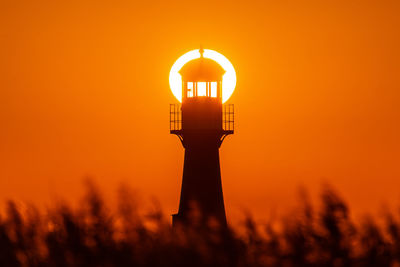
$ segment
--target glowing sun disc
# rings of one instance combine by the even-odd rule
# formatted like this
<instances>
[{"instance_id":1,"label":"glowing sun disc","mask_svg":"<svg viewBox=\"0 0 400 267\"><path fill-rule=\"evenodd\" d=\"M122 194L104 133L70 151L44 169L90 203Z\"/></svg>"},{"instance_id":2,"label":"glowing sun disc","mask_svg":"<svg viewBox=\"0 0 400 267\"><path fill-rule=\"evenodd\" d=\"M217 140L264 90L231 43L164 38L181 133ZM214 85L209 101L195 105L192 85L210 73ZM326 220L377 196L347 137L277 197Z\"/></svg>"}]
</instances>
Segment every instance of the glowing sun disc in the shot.
<instances>
[{"instance_id":1,"label":"glowing sun disc","mask_svg":"<svg viewBox=\"0 0 400 267\"><path fill-rule=\"evenodd\" d=\"M215 51L207 49L204 49L203 57L211 59L217 62L227 72L223 75L222 84L222 103L226 102L230 97L235 89L236 83L236 73L233 66L229 60L223 55ZM182 100L182 79L179 70L188 62L192 60L200 57L199 48L188 52L181 56L173 65L170 72L169 78L169 82L171 90L175 97L181 102Z\"/></svg>"}]
</instances>

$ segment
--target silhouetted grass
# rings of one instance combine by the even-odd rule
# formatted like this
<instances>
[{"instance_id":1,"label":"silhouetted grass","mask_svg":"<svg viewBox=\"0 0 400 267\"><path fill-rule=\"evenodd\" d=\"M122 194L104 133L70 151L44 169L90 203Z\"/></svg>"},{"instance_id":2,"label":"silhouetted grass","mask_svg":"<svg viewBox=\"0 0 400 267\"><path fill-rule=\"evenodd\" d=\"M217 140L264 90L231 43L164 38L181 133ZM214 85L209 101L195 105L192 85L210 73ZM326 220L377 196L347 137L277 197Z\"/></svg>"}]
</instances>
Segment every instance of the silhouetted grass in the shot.
<instances>
[{"instance_id":1,"label":"silhouetted grass","mask_svg":"<svg viewBox=\"0 0 400 267\"><path fill-rule=\"evenodd\" d=\"M386 215L384 226L380 227L370 218L357 225L350 219L348 206L331 189L325 189L321 198L321 208L317 211L304 199L302 209L296 214L279 222L280 230L276 230L271 224L258 226L250 216L246 218L243 229L221 229L216 226L198 225L189 229L171 229L170 218L162 214L161 209L156 208L144 216L138 210L134 195L127 190L121 189L119 193L120 198L118 209L112 212L105 206L99 193L89 184L86 196L79 209L73 209L67 205L61 205L44 215L31 206L21 211L13 201L8 202L6 212L0 219L0 266L194 266L399 266L400 258L400 224L391 213Z\"/></svg>"}]
</instances>

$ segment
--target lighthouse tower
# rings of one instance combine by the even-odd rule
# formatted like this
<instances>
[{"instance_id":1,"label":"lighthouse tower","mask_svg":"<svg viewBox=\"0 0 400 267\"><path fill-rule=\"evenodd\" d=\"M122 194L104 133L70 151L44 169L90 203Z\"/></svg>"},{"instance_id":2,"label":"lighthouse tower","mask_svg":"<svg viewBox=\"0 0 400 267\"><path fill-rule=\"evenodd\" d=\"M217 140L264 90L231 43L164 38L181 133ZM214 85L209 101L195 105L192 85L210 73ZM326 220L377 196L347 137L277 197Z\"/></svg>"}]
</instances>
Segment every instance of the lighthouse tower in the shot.
<instances>
[{"instance_id":1,"label":"lighthouse tower","mask_svg":"<svg viewBox=\"0 0 400 267\"><path fill-rule=\"evenodd\" d=\"M182 101L181 106L172 103L170 110L170 133L178 136L185 150L183 174L179 208L178 213L173 215L173 225L182 224L190 224L193 214L199 214L201 219L206 222L210 219L217 220L221 226L227 226L220 171L219 149L225 137L234 133L233 112L233 104L222 104L222 77L225 71L215 60L203 57L203 50L200 48L200 57L190 61L183 66L179 72L182 78Z\"/></svg>"}]
</instances>

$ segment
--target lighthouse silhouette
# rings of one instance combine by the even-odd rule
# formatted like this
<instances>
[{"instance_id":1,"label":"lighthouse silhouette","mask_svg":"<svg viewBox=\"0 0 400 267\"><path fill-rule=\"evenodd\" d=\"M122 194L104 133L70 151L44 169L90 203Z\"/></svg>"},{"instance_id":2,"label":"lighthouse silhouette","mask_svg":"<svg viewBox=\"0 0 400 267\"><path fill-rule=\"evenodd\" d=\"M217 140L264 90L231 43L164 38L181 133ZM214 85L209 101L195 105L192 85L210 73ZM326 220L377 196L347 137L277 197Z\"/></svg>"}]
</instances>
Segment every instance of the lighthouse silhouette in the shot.
<instances>
[{"instance_id":1,"label":"lighthouse silhouette","mask_svg":"<svg viewBox=\"0 0 400 267\"><path fill-rule=\"evenodd\" d=\"M180 225L188 225L192 223L195 216L205 223L211 220L217 221L223 227L227 225L221 180L219 149L226 136L234 133L234 113L233 104L222 104L222 80L225 70L215 61L203 56L204 50L200 48L200 57L186 63L179 72L182 78L182 105L170 104L170 133L178 136L185 150L182 182L180 200L178 213L173 215L173 226Z\"/></svg>"}]
</instances>

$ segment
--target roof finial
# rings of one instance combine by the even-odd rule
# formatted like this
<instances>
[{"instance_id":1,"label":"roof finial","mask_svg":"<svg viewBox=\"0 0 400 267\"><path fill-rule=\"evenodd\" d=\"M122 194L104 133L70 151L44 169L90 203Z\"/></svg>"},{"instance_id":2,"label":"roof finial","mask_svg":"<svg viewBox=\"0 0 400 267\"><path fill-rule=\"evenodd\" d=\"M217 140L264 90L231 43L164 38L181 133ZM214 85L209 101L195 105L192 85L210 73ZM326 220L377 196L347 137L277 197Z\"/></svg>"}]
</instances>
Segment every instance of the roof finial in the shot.
<instances>
[{"instance_id":1,"label":"roof finial","mask_svg":"<svg viewBox=\"0 0 400 267\"><path fill-rule=\"evenodd\" d=\"M203 57L204 50L202 45L200 45L200 50L199 48L200 56L202 59Z\"/></svg>"}]
</instances>

